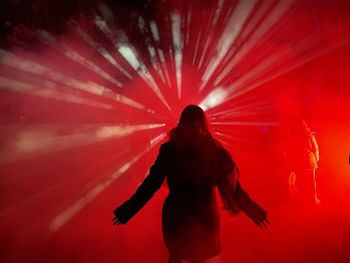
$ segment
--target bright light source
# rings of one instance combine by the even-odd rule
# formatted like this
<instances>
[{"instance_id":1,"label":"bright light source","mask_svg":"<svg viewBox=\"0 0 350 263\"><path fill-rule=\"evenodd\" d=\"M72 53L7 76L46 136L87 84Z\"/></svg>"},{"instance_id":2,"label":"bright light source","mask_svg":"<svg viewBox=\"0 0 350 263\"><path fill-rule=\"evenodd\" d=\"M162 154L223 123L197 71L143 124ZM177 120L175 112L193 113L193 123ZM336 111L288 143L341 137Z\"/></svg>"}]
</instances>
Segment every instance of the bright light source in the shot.
<instances>
[{"instance_id":1,"label":"bright light source","mask_svg":"<svg viewBox=\"0 0 350 263\"><path fill-rule=\"evenodd\" d=\"M206 110L210 108L212 108L224 102L227 95L227 94L226 90L220 87L215 88L217 89L212 90L204 100L200 103L200 107L204 110Z\"/></svg>"}]
</instances>

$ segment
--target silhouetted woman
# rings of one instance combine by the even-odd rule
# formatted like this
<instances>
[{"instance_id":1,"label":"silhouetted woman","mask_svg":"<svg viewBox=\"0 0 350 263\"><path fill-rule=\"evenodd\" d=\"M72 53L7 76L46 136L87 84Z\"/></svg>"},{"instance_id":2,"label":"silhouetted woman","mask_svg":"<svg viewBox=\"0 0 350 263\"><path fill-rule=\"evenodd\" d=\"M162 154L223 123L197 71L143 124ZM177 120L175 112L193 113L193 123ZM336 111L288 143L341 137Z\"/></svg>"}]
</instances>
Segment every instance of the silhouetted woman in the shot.
<instances>
[{"instance_id":1,"label":"silhouetted woman","mask_svg":"<svg viewBox=\"0 0 350 263\"><path fill-rule=\"evenodd\" d=\"M166 176L169 189L169 193L164 203L162 215L162 225L164 242L169 252L169 263L178 263L185 259L191 262L202 262L219 254L220 250L219 221L220 222L218 206L215 195L215 187L217 186L225 204L235 213L241 210L251 218L258 226L263 227L269 224L266 211L253 201L243 189L237 179L238 169L228 152L213 138L208 129L205 113L201 108L195 105L189 105L183 110L178 124L170 133L169 141L161 145L158 156L148 175L132 197L114 211L115 216L113 220L114 224L125 224L150 200L153 195L161 186Z\"/></svg>"}]
</instances>

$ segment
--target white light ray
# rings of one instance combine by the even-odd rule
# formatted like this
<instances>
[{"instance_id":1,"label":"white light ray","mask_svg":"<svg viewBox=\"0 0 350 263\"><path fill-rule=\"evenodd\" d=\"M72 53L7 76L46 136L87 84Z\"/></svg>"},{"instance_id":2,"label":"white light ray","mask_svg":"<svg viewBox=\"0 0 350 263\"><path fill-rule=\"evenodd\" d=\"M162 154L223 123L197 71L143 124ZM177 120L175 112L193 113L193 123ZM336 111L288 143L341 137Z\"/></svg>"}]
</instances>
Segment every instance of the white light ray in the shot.
<instances>
[{"instance_id":1,"label":"white light ray","mask_svg":"<svg viewBox=\"0 0 350 263\"><path fill-rule=\"evenodd\" d=\"M69 177L64 180L60 182L50 186L41 191L39 191L22 201L0 212L0 220L6 216L12 213L19 211L25 207L32 205L33 203L50 195L55 191L59 191L64 187L72 184L83 179L85 177L86 173L114 159L119 158L129 152L131 148L124 148L105 158L104 158L98 162L94 162L93 164L90 164L84 168L84 171ZM107 150L113 147L117 144L116 142L108 144L109 145L98 149L100 154L102 150ZM66 160L69 161L69 159Z\"/></svg>"},{"instance_id":2,"label":"white light ray","mask_svg":"<svg viewBox=\"0 0 350 263\"><path fill-rule=\"evenodd\" d=\"M162 49L158 49L158 53L160 58L160 60L164 65L165 63L166 62L164 53Z\"/></svg>"},{"instance_id":3,"label":"white light ray","mask_svg":"<svg viewBox=\"0 0 350 263\"><path fill-rule=\"evenodd\" d=\"M230 62L231 62L233 57L238 54L243 47L248 43L250 43L249 39L253 36L250 35L254 34L255 30L258 29L261 23L262 19L266 19L275 5L276 5L276 1L272 0L266 0L268 1L263 1L259 6L259 7L254 14L255 15L251 17L249 22L241 33L239 37L236 42L237 44L234 49L231 49L225 57L222 62L221 65L226 65L221 70L225 70L225 69Z\"/></svg>"},{"instance_id":4,"label":"white light ray","mask_svg":"<svg viewBox=\"0 0 350 263\"><path fill-rule=\"evenodd\" d=\"M49 226L52 232L54 232L58 230L67 223L73 218L102 192L116 180L124 173L133 165L146 153L153 147L161 141L167 134L163 133L162 134L151 140L150 148L148 147L129 161L123 165L115 172L110 176L102 181L93 188L87 193L73 203L63 211L53 218Z\"/></svg>"},{"instance_id":5,"label":"white light ray","mask_svg":"<svg viewBox=\"0 0 350 263\"><path fill-rule=\"evenodd\" d=\"M186 29L185 40L186 45L188 45L190 36L190 28L192 17L192 8L190 4L187 16L186 20L187 19Z\"/></svg>"},{"instance_id":6,"label":"white light ray","mask_svg":"<svg viewBox=\"0 0 350 263\"><path fill-rule=\"evenodd\" d=\"M237 97L245 93L263 85L265 83L272 80L277 77L282 75L311 61L336 49L350 43L350 38L348 37L338 41L337 43L330 47L323 47L322 49L314 51L315 50L311 50L301 59L299 59L283 66L280 70L277 71L272 74L268 75L264 78L263 79L246 86L238 92L234 92L230 97L229 99L232 99Z\"/></svg>"},{"instance_id":7,"label":"white light ray","mask_svg":"<svg viewBox=\"0 0 350 263\"><path fill-rule=\"evenodd\" d=\"M212 21L212 25L216 25L217 22L219 17L220 17L220 16L223 6L225 0L218 0L217 8L216 8L213 20Z\"/></svg>"},{"instance_id":8,"label":"white light ray","mask_svg":"<svg viewBox=\"0 0 350 263\"><path fill-rule=\"evenodd\" d=\"M198 53L198 50L201 37L202 39L202 35L203 31L201 27L199 33L198 31L198 35L197 37L194 51L192 60L192 64L193 66L195 65L195 61Z\"/></svg>"},{"instance_id":9,"label":"white light ray","mask_svg":"<svg viewBox=\"0 0 350 263\"><path fill-rule=\"evenodd\" d=\"M138 73L141 77L149 86L152 90L168 109L171 110L171 109L169 105L165 99L160 89L145 65L139 61L136 51L131 45L123 44L124 45L119 45L118 50L121 54Z\"/></svg>"},{"instance_id":10,"label":"white light ray","mask_svg":"<svg viewBox=\"0 0 350 263\"><path fill-rule=\"evenodd\" d=\"M96 131L96 137L100 139L106 139L117 136L124 136L129 135L137 131L153 129L163 127L166 125L164 124L144 124L146 125L142 125L122 126L118 125L114 126L106 126L101 128Z\"/></svg>"},{"instance_id":11,"label":"white light ray","mask_svg":"<svg viewBox=\"0 0 350 263\"><path fill-rule=\"evenodd\" d=\"M38 30L38 37L45 43L51 46L58 47L61 52L67 57L72 60L78 63L84 67L94 72L106 80L110 82L119 87L123 87L123 84L114 78L104 71L94 63L80 55L80 54L66 45L59 43L53 38L51 34L45 31Z\"/></svg>"},{"instance_id":12,"label":"white light ray","mask_svg":"<svg viewBox=\"0 0 350 263\"><path fill-rule=\"evenodd\" d=\"M96 50L108 61L116 68L121 72L127 77L131 80L132 80L132 76L121 66L107 50L95 41L84 31L78 26L76 26L76 29L79 35L91 46Z\"/></svg>"},{"instance_id":13,"label":"white light ray","mask_svg":"<svg viewBox=\"0 0 350 263\"><path fill-rule=\"evenodd\" d=\"M160 39L157 25L155 21L153 20L150 21L150 26L153 37L155 40L155 41L159 43L160 41Z\"/></svg>"},{"instance_id":14,"label":"white light ray","mask_svg":"<svg viewBox=\"0 0 350 263\"><path fill-rule=\"evenodd\" d=\"M164 82L165 84L165 77L169 88L171 85L169 74L167 68L165 64L165 57L163 52L162 49L154 47L151 48L158 51L157 52L160 60L161 68L162 66L162 71L159 71L160 74L162 79ZM153 38L158 46L160 43L160 38L157 25L155 21L151 19L150 23L150 27ZM154 60L155 58L155 53L154 55ZM164 75L163 73L164 71Z\"/></svg>"},{"instance_id":15,"label":"white light ray","mask_svg":"<svg viewBox=\"0 0 350 263\"><path fill-rule=\"evenodd\" d=\"M158 73L162 80L165 85L166 82L165 77L162 70L159 66L158 61L157 63L157 58L156 54L155 49L154 47L149 45L148 48L148 49L150 56L152 64L155 69Z\"/></svg>"},{"instance_id":16,"label":"white light ray","mask_svg":"<svg viewBox=\"0 0 350 263\"><path fill-rule=\"evenodd\" d=\"M262 61L258 63L252 68L247 72L239 78L234 81L226 90L226 96L228 101L243 94L250 91L256 87L246 83L249 83L261 76L265 74L265 72L271 70L271 65L276 65L279 61L283 61L283 58L285 58L289 55L293 55L288 48L283 52L277 53L273 53Z\"/></svg>"},{"instance_id":17,"label":"white light ray","mask_svg":"<svg viewBox=\"0 0 350 263\"><path fill-rule=\"evenodd\" d=\"M113 21L115 16L114 15L113 11L108 7L105 3L99 2L97 7L99 11L100 11L104 18L108 20L109 21Z\"/></svg>"},{"instance_id":18,"label":"white light ray","mask_svg":"<svg viewBox=\"0 0 350 263\"><path fill-rule=\"evenodd\" d=\"M202 82L198 91L202 91L212 75L215 71L235 41L240 32L242 28L244 23L249 16L256 3L256 0L252 0L250 1L239 1L232 16L230 18L218 42L216 49L217 55L212 57L212 58L208 65L209 65L204 73L202 78Z\"/></svg>"},{"instance_id":19,"label":"white light ray","mask_svg":"<svg viewBox=\"0 0 350 263\"><path fill-rule=\"evenodd\" d=\"M118 50L121 54L136 71L140 70L141 66L141 64L136 55L136 51L134 50L132 46L124 45L120 45L118 48Z\"/></svg>"},{"instance_id":20,"label":"white light ray","mask_svg":"<svg viewBox=\"0 0 350 263\"><path fill-rule=\"evenodd\" d=\"M136 50L131 44L127 43L127 37L122 30L115 31L109 28L106 23L102 21L100 17L95 17L95 23L100 30L108 37L115 47L118 52L123 56L139 75L148 85L151 89L167 108L171 111L171 109L169 105L165 99L160 89L153 78L151 74L143 63L142 64L140 58L138 55Z\"/></svg>"},{"instance_id":21,"label":"white light ray","mask_svg":"<svg viewBox=\"0 0 350 263\"><path fill-rule=\"evenodd\" d=\"M277 122L262 122L240 121L229 121L225 122L211 122L211 125L216 125L233 126L277 126L280 124Z\"/></svg>"},{"instance_id":22,"label":"white light ray","mask_svg":"<svg viewBox=\"0 0 350 263\"><path fill-rule=\"evenodd\" d=\"M167 67L165 62L165 57L164 53L162 49L159 48L157 49L158 53L162 66L163 70L164 70L166 79L168 84L168 87L171 88L171 83Z\"/></svg>"},{"instance_id":23,"label":"white light ray","mask_svg":"<svg viewBox=\"0 0 350 263\"><path fill-rule=\"evenodd\" d=\"M143 31L145 28L145 22L143 18L144 17L139 16L138 19L138 26L141 31Z\"/></svg>"},{"instance_id":24,"label":"white light ray","mask_svg":"<svg viewBox=\"0 0 350 263\"><path fill-rule=\"evenodd\" d=\"M203 61L204 63L204 58L205 58L209 55L207 54L206 54L212 40L212 33L211 35L210 33L205 41L204 47L202 53L200 60L198 64L198 68L201 68L202 66Z\"/></svg>"},{"instance_id":25,"label":"white light ray","mask_svg":"<svg viewBox=\"0 0 350 263\"><path fill-rule=\"evenodd\" d=\"M0 159L0 163L5 163L10 161L22 159L35 154L42 154L60 151L100 142L107 140L128 136L136 132L146 130L162 128L166 125L163 123L161 124L151 124L129 125L99 126L91 126L86 127L82 126L81 129L86 130L86 132L64 135L57 135L57 132L48 126L46 127L40 125L37 129L29 127L18 130L15 139L8 139L0 151L0 154L4 157Z\"/></svg>"},{"instance_id":26,"label":"white light ray","mask_svg":"<svg viewBox=\"0 0 350 263\"><path fill-rule=\"evenodd\" d=\"M259 75L263 75L264 71L266 71L272 65L282 60L281 59L289 50L284 51L286 52L280 53L273 53L268 57L264 60L257 64L244 75L239 78L240 79L235 80L235 82L227 88L227 93L229 94L233 94L234 97L236 97L251 90L252 90L252 88L246 87L244 84L252 80L256 79ZM232 99L231 95L229 99Z\"/></svg>"},{"instance_id":27,"label":"white light ray","mask_svg":"<svg viewBox=\"0 0 350 263\"><path fill-rule=\"evenodd\" d=\"M257 102L259 103L254 103L242 106L232 106L232 109L218 112L212 113L207 116L210 118L220 118L237 117L246 116L260 113L265 112L274 108L272 102Z\"/></svg>"},{"instance_id":28,"label":"white light ray","mask_svg":"<svg viewBox=\"0 0 350 263\"><path fill-rule=\"evenodd\" d=\"M216 115L219 117L211 117L211 119L216 120L226 121L226 119L233 120L231 119L236 117L240 118L250 116L255 116L264 113L266 114L268 111L274 109L271 107L268 107L264 108L260 108L255 110L251 109L241 110L233 111L229 114L225 115Z\"/></svg>"},{"instance_id":29,"label":"white light ray","mask_svg":"<svg viewBox=\"0 0 350 263\"><path fill-rule=\"evenodd\" d=\"M123 84L102 70L94 63L86 59L79 54L75 51L67 47L64 53L67 57L75 61L93 71L105 79L109 81L119 87L121 87L124 85Z\"/></svg>"},{"instance_id":30,"label":"white light ray","mask_svg":"<svg viewBox=\"0 0 350 263\"><path fill-rule=\"evenodd\" d=\"M110 89L107 88L91 81L84 82L80 81L56 71L48 68L39 64L23 58L21 58L10 52L0 49L0 58L1 56L0 64L6 65L14 68L40 76L44 78L49 78L66 86L85 91L92 94L107 98L112 99L118 102L147 112L154 113L154 111L131 99L122 95L116 93Z\"/></svg>"},{"instance_id":31,"label":"white light ray","mask_svg":"<svg viewBox=\"0 0 350 263\"><path fill-rule=\"evenodd\" d=\"M208 37L206 38L205 43L200 60L198 66L198 68L201 68L204 60L204 58L208 56L207 51L211 43L216 30L218 29L214 26L216 26L217 22L222 10L223 6L224 0L219 0L215 12L214 16L211 21L210 29L211 29L209 34L208 32Z\"/></svg>"},{"instance_id":32,"label":"white light ray","mask_svg":"<svg viewBox=\"0 0 350 263\"><path fill-rule=\"evenodd\" d=\"M3 89L11 91L37 96L58 100L66 101L67 102L85 105L99 108L110 109L112 108L112 105L97 102L89 99L83 98L70 94L60 92L58 88L56 83L46 80L41 82L41 88L35 85L22 82L6 78L0 76L0 89Z\"/></svg>"},{"instance_id":33,"label":"white light ray","mask_svg":"<svg viewBox=\"0 0 350 263\"><path fill-rule=\"evenodd\" d=\"M292 70L305 64L312 60L333 50L349 43L350 42L350 38L341 39L331 47L327 46L317 50L311 46L317 46L318 42L318 36L311 36L308 38L304 39L297 44L300 53L304 53L304 57L300 58L295 58L294 50L286 49L282 52L274 53L259 63L239 79L235 80L235 82L226 89L226 101L228 101L238 97L248 92L261 86L265 83ZM293 61L288 63L278 64L278 62L288 60L288 59ZM278 66L277 70L274 70L273 73L268 74L265 72L271 72L272 68ZM254 79L259 79L259 81L254 81ZM264 77L261 79L258 77ZM309 50L309 52L305 51Z\"/></svg>"},{"instance_id":34,"label":"white light ray","mask_svg":"<svg viewBox=\"0 0 350 263\"><path fill-rule=\"evenodd\" d=\"M181 38L181 18L179 13L174 11L171 15L172 29L172 34L173 42L175 53L175 65L176 77L178 93L178 97L180 100L181 96L181 82L182 74L181 70L182 64L182 48L183 44Z\"/></svg>"},{"instance_id":35,"label":"white light ray","mask_svg":"<svg viewBox=\"0 0 350 263\"><path fill-rule=\"evenodd\" d=\"M261 38L265 35L272 26L276 24L291 7L296 0L286 0L284 1L280 1L275 5L273 9L269 14L262 22L249 39L245 43L240 50L218 76L215 81L215 85L220 85L221 81L231 72L236 64L251 50L253 46L257 44Z\"/></svg>"}]
</instances>

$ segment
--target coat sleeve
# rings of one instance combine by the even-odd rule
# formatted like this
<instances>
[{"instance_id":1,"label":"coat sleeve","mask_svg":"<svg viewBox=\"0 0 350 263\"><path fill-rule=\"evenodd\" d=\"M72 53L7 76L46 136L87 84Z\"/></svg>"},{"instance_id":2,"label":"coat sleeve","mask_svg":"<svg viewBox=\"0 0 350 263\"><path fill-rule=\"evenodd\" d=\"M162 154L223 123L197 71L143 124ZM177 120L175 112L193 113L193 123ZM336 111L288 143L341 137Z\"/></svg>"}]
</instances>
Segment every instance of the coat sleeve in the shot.
<instances>
[{"instance_id":1,"label":"coat sleeve","mask_svg":"<svg viewBox=\"0 0 350 263\"><path fill-rule=\"evenodd\" d=\"M220 163L222 168L221 170L222 174L218 178L217 184L220 195L223 200L224 205L228 207L229 210L235 214L241 211L247 215L255 224L258 224L267 217L267 212L251 198L241 185L239 181L239 171L237 166L232 160L231 156L226 152L223 158L224 161Z\"/></svg>"},{"instance_id":2,"label":"coat sleeve","mask_svg":"<svg viewBox=\"0 0 350 263\"><path fill-rule=\"evenodd\" d=\"M118 219L124 224L128 222L152 197L156 191L160 188L166 176L167 164L167 156L164 145L161 145L157 158L155 162L150 169L149 173L133 195L132 195L130 199L125 202L117 208L113 212Z\"/></svg>"}]
</instances>

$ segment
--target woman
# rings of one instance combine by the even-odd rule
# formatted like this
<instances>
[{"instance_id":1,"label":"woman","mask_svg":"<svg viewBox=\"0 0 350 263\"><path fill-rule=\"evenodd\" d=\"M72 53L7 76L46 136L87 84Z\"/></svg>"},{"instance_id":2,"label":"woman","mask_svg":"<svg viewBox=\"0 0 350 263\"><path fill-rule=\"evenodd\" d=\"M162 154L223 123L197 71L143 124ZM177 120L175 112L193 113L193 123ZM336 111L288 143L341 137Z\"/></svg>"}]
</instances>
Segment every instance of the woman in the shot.
<instances>
[{"instance_id":1,"label":"woman","mask_svg":"<svg viewBox=\"0 0 350 263\"><path fill-rule=\"evenodd\" d=\"M205 113L201 108L195 105L189 105L182 112L178 125L170 133L170 140L161 146L158 156L148 175L132 197L114 211L115 216L113 220L114 224L125 224L150 200L153 195L161 186L166 176L169 189L169 193L164 203L162 217L163 238L169 253L169 263L178 263L183 260L187 260L192 263L202 262L220 253L219 223L220 222L218 205L215 196L215 187L217 186L225 204L236 214L240 209L251 218L258 226L263 227L269 224L266 211L254 202L242 188L237 179L238 169L227 151L213 138L208 129Z\"/></svg>"}]
</instances>

